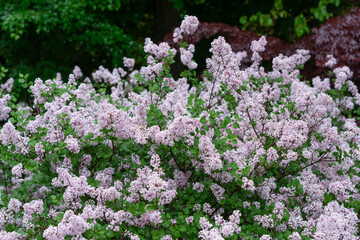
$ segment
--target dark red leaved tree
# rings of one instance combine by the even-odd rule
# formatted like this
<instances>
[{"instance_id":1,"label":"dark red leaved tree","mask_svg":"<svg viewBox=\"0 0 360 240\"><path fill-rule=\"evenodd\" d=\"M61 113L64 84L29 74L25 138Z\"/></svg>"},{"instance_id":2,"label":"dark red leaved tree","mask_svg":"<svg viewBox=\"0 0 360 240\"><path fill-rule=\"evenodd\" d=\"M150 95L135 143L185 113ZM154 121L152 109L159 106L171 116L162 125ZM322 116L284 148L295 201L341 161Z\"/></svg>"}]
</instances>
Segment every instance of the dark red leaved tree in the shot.
<instances>
[{"instance_id":1,"label":"dark red leaved tree","mask_svg":"<svg viewBox=\"0 0 360 240\"><path fill-rule=\"evenodd\" d=\"M289 44L276 37L268 36L266 51L261 54L265 61L270 60L280 54L289 55L295 53L296 49L305 49L310 50L312 57L305 67L303 74L307 80L308 80L318 75L325 76L329 70L325 65L327 55L332 54L338 61L337 66L348 65L354 73L353 79L359 87L360 85L360 8L354 8L342 16L333 17L317 28L313 28L311 34L305 36L293 44ZM219 35L224 36L226 40L232 47L235 52L242 51L247 51L248 55L244 60L245 65L250 63L251 54L250 49L251 41L258 40L260 36L252 32L241 30L223 23L211 23L201 22L198 29L192 36L185 36L184 40L189 43L196 44L205 39L209 39ZM168 42L173 47L178 47L172 40L173 33L169 33L164 37L164 41Z\"/></svg>"}]
</instances>

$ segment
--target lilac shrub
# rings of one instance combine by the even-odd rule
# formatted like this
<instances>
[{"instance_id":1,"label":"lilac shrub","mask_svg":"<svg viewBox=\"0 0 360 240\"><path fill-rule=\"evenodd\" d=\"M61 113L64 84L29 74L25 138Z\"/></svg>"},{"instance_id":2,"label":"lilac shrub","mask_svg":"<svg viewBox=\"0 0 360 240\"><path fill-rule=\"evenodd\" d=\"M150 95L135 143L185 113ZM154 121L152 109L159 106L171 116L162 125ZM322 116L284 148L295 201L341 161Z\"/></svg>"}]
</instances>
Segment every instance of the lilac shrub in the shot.
<instances>
[{"instance_id":1,"label":"lilac shrub","mask_svg":"<svg viewBox=\"0 0 360 240\"><path fill-rule=\"evenodd\" d=\"M134 70L134 59L124 58L124 68L117 68L111 71L101 67L88 79L77 66L66 82L60 76L44 81L37 78L31 87L32 99L30 107L15 106L9 112L6 99L12 81L2 88L0 117L7 121L0 131L1 166L0 239L45 239L49 240L72 239L201 239L205 240L224 239L289 239L293 240L310 239L359 239L360 185L359 151L360 131L350 113L360 105L360 95L351 80L352 74L348 67L335 68L327 79L314 78L311 82L302 81L299 70L310 57L307 50L299 50L292 56L279 56L273 59L273 69L267 73L261 65L261 52L265 50L267 42L265 36L251 44L253 64L247 68L241 68L241 61L247 55L243 52L235 53L222 36L214 40L210 49L212 56L206 60L207 70L200 75L195 72L197 65L192 59L195 47L182 42L183 36L193 34L198 24L196 17L187 16L173 35L180 44L180 50L173 49L166 43L156 44L146 38L144 50L147 54L147 65ZM189 68L176 80L169 71L178 51L181 56L181 62ZM336 60L329 56L330 68ZM334 81L335 88L331 88L330 81Z\"/></svg>"}]
</instances>

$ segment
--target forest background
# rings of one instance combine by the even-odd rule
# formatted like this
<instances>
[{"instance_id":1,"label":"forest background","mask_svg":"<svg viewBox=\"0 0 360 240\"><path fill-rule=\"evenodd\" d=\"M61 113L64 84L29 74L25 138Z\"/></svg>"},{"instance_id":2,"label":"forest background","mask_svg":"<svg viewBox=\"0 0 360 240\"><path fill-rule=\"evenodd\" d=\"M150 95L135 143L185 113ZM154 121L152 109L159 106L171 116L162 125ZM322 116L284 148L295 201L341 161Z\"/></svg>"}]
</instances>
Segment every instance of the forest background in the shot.
<instances>
[{"instance_id":1,"label":"forest background","mask_svg":"<svg viewBox=\"0 0 360 240\"><path fill-rule=\"evenodd\" d=\"M137 64L143 64L144 58L143 46L145 37L151 37L155 42L159 42L179 24L184 15L193 15L198 17L201 22L214 22L223 23L245 30L249 30L257 34L277 37L288 43L293 43L311 32L312 28L320 26L323 22L332 17L345 14L353 8L360 6L360 1L348 0L244 0L240 1L224 0L110 0L0 0L0 64L3 68L0 73L0 79L5 82L8 77L19 77L15 81L15 86L21 84L25 76L30 83L37 77L44 79L52 78L59 72L65 76L71 73L77 64L87 77L101 65L110 69L121 66L124 56L135 58ZM197 47L197 51L194 58L197 62L202 62L211 55L208 51L211 41L218 36L213 36ZM22 94L18 92L17 96L21 98ZM198 71L204 70L199 67Z\"/></svg>"}]
</instances>

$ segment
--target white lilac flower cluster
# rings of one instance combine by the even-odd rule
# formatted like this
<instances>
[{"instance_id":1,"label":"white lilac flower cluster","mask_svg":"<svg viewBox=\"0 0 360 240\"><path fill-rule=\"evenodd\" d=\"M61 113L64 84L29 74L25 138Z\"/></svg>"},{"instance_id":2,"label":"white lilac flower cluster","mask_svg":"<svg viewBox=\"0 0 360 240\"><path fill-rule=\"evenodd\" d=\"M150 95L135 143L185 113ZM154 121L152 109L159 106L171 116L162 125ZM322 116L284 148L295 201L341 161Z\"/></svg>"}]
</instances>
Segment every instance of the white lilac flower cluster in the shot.
<instances>
[{"instance_id":1,"label":"white lilac flower cluster","mask_svg":"<svg viewBox=\"0 0 360 240\"><path fill-rule=\"evenodd\" d=\"M193 44L187 45L188 44L182 45L183 41L182 40L184 35L190 35L194 33L197 29L199 25L199 22L196 16L188 16L186 15L180 26L174 30L173 39L174 42L180 44L180 58L182 64L188 67L188 69L192 70L196 69L198 65L193 59L193 55L195 51L195 47Z\"/></svg>"},{"instance_id":2,"label":"white lilac flower cluster","mask_svg":"<svg viewBox=\"0 0 360 240\"><path fill-rule=\"evenodd\" d=\"M11 97L8 93L10 93L12 88L13 88L14 83L14 79L12 78L11 78L7 80L6 83L0 85L1 90L3 94L0 97L0 121L5 121L9 118L9 114L11 110L11 109L8 105L8 103Z\"/></svg>"},{"instance_id":3,"label":"white lilac flower cluster","mask_svg":"<svg viewBox=\"0 0 360 240\"><path fill-rule=\"evenodd\" d=\"M354 240L359 238L360 188L360 129L350 114L360 107L360 95L356 86L351 80L352 74L348 67L333 68L334 79L315 77L311 85L299 79L299 67L311 57L307 50L297 50L293 56L279 56L273 59L273 69L267 72L261 65L261 53L265 50L267 42L265 36L251 43L253 65L249 67L240 66L245 53L234 53L223 37L218 37L211 45L212 56L206 60L207 70L198 82L192 82L186 77L174 79L169 69L177 51L165 43L156 44L146 38L144 50L148 54L147 65L134 70L134 59L124 58L124 68L117 68L112 71L101 67L93 73L92 78L85 78L78 66L65 82L60 76L44 81L38 78L30 88L32 95L31 107L11 109L8 104L14 79L1 86L0 103L0 120L6 121L0 132L0 240L45 239L49 240L82 239L254 239L260 240L281 239L299 240L304 239L341 239ZM193 34L199 23L196 17L186 16L182 24L174 33L175 41L182 44L179 50L182 63L192 70L198 65L192 60L195 47L181 42L183 34ZM330 55L327 67L334 67L337 61Z\"/></svg>"},{"instance_id":4,"label":"white lilac flower cluster","mask_svg":"<svg viewBox=\"0 0 360 240\"><path fill-rule=\"evenodd\" d=\"M173 39L175 43L179 43L183 38L183 35L190 35L194 33L197 29L199 25L199 22L196 16L190 16L186 15L180 26L174 30Z\"/></svg>"}]
</instances>

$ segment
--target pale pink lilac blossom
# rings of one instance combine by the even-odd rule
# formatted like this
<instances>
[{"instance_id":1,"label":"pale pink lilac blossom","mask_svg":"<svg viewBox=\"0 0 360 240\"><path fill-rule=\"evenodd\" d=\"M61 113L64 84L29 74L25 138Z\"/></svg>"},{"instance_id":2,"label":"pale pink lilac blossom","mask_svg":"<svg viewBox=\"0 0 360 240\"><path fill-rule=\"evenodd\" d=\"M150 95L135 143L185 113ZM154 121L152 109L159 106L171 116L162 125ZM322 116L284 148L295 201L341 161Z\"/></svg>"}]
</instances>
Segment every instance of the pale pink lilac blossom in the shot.
<instances>
[{"instance_id":1,"label":"pale pink lilac blossom","mask_svg":"<svg viewBox=\"0 0 360 240\"><path fill-rule=\"evenodd\" d=\"M197 18L198 17L185 15L184 19L181 24L180 27L175 29L174 32L173 36L173 40L175 43L179 43L183 38L183 35L190 35L194 33L197 29L199 24L199 22Z\"/></svg>"}]
</instances>

